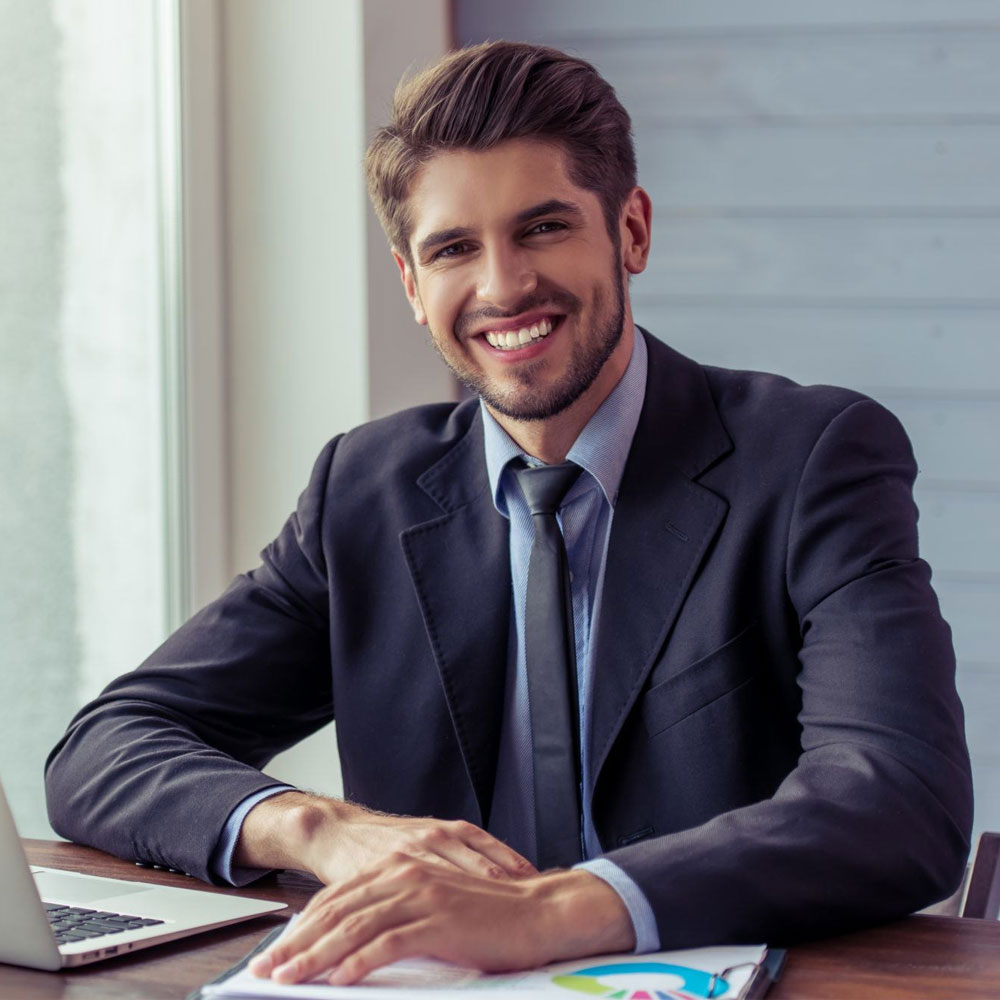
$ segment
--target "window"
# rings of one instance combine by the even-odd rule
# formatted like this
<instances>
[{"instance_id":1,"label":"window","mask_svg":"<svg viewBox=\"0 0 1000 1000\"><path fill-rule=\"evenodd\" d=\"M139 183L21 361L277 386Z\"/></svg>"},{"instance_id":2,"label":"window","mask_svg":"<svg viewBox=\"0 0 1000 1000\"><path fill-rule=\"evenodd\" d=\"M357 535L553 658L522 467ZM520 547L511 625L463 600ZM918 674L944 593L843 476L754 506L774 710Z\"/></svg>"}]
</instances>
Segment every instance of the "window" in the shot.
<instances>
[{"instance_id":1,"label":"window","mask_svg":"<svg viewBox=\"0 0 1000 1000\"><path fill-rule=\"evenodd\" d=\"M175 179L168 166L176 157L170 113L176 76L171 70L175 5L147 0L43 0L26 4L5 4L0 42L0 137L0 415L0 540L4 572L0 578L0 773L23 836L49 836L42 791L43 761L73 713L112 677L133 667L155 647L184 609L171 579L181 579L174 557L177 507L165 494L166 462L178 460L172 443L180 439L173 402L181 393L170 337L175 325L174 258L169 228Z\"/></svg>"}]
</instances>

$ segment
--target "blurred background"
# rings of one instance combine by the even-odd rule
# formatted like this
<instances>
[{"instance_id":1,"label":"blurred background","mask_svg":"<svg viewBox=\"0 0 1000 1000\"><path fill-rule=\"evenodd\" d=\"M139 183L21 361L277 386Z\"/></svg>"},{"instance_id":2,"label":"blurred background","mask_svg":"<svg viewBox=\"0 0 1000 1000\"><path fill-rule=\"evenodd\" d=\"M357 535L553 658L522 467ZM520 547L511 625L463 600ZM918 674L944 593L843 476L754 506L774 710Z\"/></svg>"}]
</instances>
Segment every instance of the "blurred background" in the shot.
<instances>
[{"instance_id":1,"label":"blurred background","mask_svg":"<svg viewBox=\"0 0 1000 1000\"><path fill-rule=\"evenodd\" d=\"M454 397L455 388L411 316L364 191L361 164L367 136L385 117L397 78L455 46L494 37L542 41L587 57L614 84L634 120L641 181L654 198L654 243L650 269L632 285L636 316L650 331L701 362L779 372L802 382L840 383L869 393L901 416L918 454L922 546L954 635L976 782L977 829L1000 829L1000 143L1000 0L616 0L30 0L0 0L0 771L23 835L47 837L41 765L73 713L111 678L136 665L183 619L251 565L290 512L322 443L339 431L409 404ZM333 735L325 730L272 764L271 773L322 792L340 791Z\"/></svg>"}]
</instances>

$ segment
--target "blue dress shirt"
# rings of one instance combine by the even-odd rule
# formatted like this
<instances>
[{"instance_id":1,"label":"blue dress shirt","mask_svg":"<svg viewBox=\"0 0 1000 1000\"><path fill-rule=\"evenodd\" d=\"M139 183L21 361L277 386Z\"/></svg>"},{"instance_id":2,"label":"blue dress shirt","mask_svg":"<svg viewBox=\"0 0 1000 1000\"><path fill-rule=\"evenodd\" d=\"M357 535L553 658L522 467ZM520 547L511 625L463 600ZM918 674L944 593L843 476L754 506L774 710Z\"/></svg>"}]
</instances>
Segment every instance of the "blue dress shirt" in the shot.
<instances>
[{"instance_id":1,"label":"blue dress shirt","mask_svg":"<svg viewBox=\"0 0 1000 1000\"><path fill-rule=\"evenodd\" d=\"M642 336L635 331L631 359L621 379L584 428L566 457L584 469L564 500L558 518L563 534L570 568L580 715L582 774L588 774L590 700L595 666L591 661L599 618L605 559L618 488L644 400L647 369L647 350ZM513 601L510 650L498 765L489 831L531 860L536 857L531 736L523 633L529 556L533 540L532 518L509 463L518 457L536 465L540 461L522 452L483 405L486 465L496 509L510 521L510 552ZM579 866L601 878L617 892L629 912L635 932L637 953L658 950L659 938L652 909L636 883L602 853L591 816L590 790L584 785L582 799L581 842L585 859ZM262 875L262 871L232 868L232 857L245 816L260 801L291 788L277 785L245 798L231 813L211 859L211 871L222 881L241 886Z\"/></svg>"},{"instance_id":2,"label":"blue dress shirt","mask_svg":"<svg viewBox=\"0 0 1000 1000\"><path fill-rule=\"evenodd\" d=\"M557 517L563 534L570 571L580 716L581 773L589 774L589 728L592 681L597 668L590 655L596 644L605 559L618 490L645 396L648 353L643 338L636 331L631 359L623 376L581 432L565 458L583 469L564 499ZM529 859L536 859L531 729L524 638L524 623L529 559L534 536L533 520L509 463L519 458L537 466L540 460L523 452L483 406L486 465L497 512L510 520L510 551L513 609L503 721L489 831ZM585 782L582 792L581 844L585 861L578 865L607 882L618 893L629 912L636 933L636 952L657 950L660 942L652 909L637 885L614 863L598 856L603 852L592 821L590 791Z\"/></svg>"}]
</instances>

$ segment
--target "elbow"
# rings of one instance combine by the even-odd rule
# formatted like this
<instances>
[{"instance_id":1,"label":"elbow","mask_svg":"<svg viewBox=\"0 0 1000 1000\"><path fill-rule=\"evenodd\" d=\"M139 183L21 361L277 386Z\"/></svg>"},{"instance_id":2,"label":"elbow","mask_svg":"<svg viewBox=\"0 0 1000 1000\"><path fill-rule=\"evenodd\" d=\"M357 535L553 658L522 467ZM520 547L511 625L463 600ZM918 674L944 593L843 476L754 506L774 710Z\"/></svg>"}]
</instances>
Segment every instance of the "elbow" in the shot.
<instances>
[{"instance_id":1,"label":"elbow","mask_svg":"<svg viewBox=\"0 0 1000 1000\"><path fill-rule=\"evenodd\" d=\"M64 736L50 753L44 767L44 788L48 820L53 830L60 836L70 840L76 840L70 821L72 814L69 804L70 795L67 791L65 772L68 768L63 752L68 737Z\"/></svg>"},{"instance_id":2,"label":"elbow","mask_svg":"<svg viewBox=\"0 0 1000 1000\"><path fill-rule=\"evenodd\" d=\"M925 898L917 908L935 903L952 895L962 884L966 874L971 844L973 817L973 799L971 769L966 766L960 778L953 783L948 801L941 803L936 817L927 817L923 867L928 890Z\"/></svg>"}]
</instances>

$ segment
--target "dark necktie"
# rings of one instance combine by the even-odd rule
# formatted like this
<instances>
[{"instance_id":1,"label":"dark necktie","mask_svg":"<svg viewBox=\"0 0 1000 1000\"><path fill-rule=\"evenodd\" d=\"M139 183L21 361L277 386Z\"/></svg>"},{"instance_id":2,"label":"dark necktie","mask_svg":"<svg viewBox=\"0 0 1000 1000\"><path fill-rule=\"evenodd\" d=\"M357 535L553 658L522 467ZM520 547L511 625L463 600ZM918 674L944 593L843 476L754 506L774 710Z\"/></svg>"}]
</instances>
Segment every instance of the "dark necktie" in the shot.
<instances>
[{"instance_id":1,"label":"dark necktie","mask_svg":"<svg viewBox=\"0 0 1000 1000\"><path fill-rule=\"evenodd\" d=\"M534 527L534 540L529 560L524 631L532 740L538 869L569 866L581 860L579 780L579 721L570 581L564 541L556 519L556 511L581 470L578 465L568 462L561 465L514 469L530 510Z\"/></svg>"}]
</instances>

